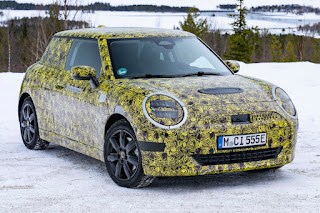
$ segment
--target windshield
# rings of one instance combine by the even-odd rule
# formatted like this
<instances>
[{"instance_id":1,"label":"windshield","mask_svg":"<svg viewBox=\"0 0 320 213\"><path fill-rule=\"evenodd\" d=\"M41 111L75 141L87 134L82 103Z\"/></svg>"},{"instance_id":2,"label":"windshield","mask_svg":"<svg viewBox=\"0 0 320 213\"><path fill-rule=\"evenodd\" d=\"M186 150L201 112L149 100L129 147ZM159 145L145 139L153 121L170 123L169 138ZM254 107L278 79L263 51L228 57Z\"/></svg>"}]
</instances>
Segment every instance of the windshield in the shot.
<instances>
[{"instance_id":1,"label":"windshield","mask_svg":"<svg viewBox=\"0 0 320 213\"><path fill-rule=\"evenodd\" d=\"M108 43L114 74L116 78L136 77L142 76L147 77L164 77L187 76L194 74L200 73L199 75L213 74L218 75L230 75L231 73L229 69L222 63L218 57L199 40L195 37L170 37L158 38L149 38L119 39L109 40Z\"/></svg>"}]
</instances>

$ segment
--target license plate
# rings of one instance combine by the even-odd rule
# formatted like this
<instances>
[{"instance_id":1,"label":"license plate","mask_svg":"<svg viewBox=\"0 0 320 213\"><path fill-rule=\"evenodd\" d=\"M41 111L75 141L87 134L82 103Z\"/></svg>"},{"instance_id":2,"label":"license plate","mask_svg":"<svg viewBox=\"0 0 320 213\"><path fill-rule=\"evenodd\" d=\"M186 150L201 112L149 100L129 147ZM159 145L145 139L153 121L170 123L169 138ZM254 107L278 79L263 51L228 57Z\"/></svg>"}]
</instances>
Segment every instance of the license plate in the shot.
<instances>
[{"instance_id":1,"label":"license plate","mask_svg":"<svg viewBox=\"0 0 320 213\"><path fill-rule=\"evenodd\" d=\"M265 133L257 133L255 134L238 135L228 136L219 136L218 139L218 149L237 148L245 147L258 146L265 145L266 143L267 134Z\"/></svg>"}]
</instances>

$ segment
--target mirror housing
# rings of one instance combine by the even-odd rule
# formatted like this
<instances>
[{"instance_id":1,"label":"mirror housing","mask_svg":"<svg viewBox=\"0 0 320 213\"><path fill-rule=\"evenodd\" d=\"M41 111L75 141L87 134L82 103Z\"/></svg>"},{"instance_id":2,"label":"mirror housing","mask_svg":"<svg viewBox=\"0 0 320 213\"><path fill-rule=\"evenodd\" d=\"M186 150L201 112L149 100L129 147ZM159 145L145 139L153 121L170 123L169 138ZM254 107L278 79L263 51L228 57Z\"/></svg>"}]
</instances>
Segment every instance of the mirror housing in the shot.
<instances>
[{"instance_id":1,"label":"mirror housing","mask_svg":"<svg viewBox=\"0 0 320 213\"><path fill-rule=\"evenodd\" d=\"M227 60L225 61L224 61L227 66L235 73L238 73L240 69L240 65L237 61L233 60Z\"/></svg>"},{"instance_id":2,"label":"mirror housing","mask_svg":"<svg viewBox=\"0 0 320 213\"><path fill-rule=\"evenodd\" d=\"M87 66L73 66L71 70L71 75L73 79L78 80L89 80L92 87L93 88L95 89L96 88L99 86L99 83L97 79L96 78L96 71L93 67Z\"/></svg>"}]
</instances>

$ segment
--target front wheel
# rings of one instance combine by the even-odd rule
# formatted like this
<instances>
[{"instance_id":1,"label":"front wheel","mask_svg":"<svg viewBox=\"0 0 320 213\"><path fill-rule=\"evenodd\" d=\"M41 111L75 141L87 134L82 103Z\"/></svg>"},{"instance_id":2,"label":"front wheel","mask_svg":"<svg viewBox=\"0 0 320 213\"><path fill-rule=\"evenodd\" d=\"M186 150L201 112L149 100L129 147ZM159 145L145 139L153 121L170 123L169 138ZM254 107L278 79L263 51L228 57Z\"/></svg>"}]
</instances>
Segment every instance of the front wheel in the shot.
<instances>
[{"instance_id":1,"label":"front wheel","mask_svg":"<svg viewBox=\"0 0 320 213\"><path fill-rule=\"evenodd\" d=\"M105 163L109 174L113 181L120 186L131 188L136 187L136 188L143 187L150 185L154 178L152 177L145 176L143 170L141 160L141 154L137 142L135 135L130 125L124 120L119 120L113 124L107 132L105 137L104 154Z\"/></svg>"},{"instance_id":2,"label":"front wheel","mask_svg":"<svg viewBox=\"0 0 320 213\"><path fill-rule=\"evenodd\" d=\"M20 129L22 139L25 146L30 149L46 149L49 144L49 142L44 141L40 139L36 113L34 105L30 97L27 97L23 102L19 113Z\"/></svg>"}]
</instances>

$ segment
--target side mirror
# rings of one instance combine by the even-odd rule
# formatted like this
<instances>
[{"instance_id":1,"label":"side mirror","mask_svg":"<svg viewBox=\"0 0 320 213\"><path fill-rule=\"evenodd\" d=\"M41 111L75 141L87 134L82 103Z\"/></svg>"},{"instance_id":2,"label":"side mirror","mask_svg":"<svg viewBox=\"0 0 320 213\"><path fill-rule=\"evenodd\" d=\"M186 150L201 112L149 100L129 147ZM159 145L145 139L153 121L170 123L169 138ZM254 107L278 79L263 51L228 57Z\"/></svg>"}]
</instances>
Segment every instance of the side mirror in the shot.
<instances>
[{"instance_id":1,"label":"side mirror","mask_svg":"<svg viewBox=\"0 0 320 213\"><path fill-rule=\"evenodd\" d=\"M240 69L240 65L237 61L233 60L226 60L225 63L234 73L238 73Z\"/></svg>"},{"instance_id":2,"label":"side mirror","mask_svg":"<svg viewBox=\"0 0 320 213\"><path fill-rule=\"evenodd\" d=\"M93 67L87 66L74 66L76 67L72 67L71 71L71 75L73 79L78 80L89 80L92 87L93 88L95 89L96 88L99 86L99 83L97 79L96 78L96 71Z\"/></svg>"}]
</instances>

